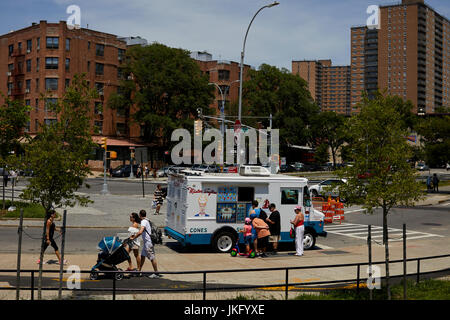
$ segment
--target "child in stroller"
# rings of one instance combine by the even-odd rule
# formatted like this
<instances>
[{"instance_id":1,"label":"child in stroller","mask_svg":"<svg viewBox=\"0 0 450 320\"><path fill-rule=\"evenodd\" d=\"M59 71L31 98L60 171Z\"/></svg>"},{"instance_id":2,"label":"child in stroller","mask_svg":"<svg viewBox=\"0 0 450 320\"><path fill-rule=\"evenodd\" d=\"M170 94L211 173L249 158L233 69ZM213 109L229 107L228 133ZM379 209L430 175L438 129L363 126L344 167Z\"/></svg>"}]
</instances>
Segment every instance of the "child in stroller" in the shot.
<instances>
[{"instance_id":1,"label":"child in stroller","mask_svg":"<svg viewBox=\"0 0 450 320\"><path fill-rule=\"evenodd\" d=\"M103 271L123 271L116 266L125 261L129 261L130 257L125 247L127 246L127 241L122 241L116 236L114 237L105 237L99 242L98 247L100 250L98 257L97 263L92 267L90 275L90 279L94 280L98 279L98 275ZM123 272L114 274L116 280L122 280L124 276Z\"/></svg>"}]
</instances>

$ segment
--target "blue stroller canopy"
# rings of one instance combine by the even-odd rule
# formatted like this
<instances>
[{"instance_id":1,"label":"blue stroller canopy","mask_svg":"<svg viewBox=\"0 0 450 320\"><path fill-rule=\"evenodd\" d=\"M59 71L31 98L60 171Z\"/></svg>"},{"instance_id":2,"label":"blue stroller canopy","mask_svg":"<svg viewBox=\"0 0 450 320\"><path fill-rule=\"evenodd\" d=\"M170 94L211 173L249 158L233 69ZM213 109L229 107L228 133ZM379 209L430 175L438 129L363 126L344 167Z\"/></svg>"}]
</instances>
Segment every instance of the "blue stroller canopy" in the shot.
<instances>
[{"instance_id":1,"label":"blue stroller canopy","mask_svg":"<svg viewBox=\"0 0 450 320\"><path fill-rule=\"evenodd\" d=\"M105 237L99 242L98 247L98 248L104 252L109 252L107 253L112 254L116 249L120 247L122 243L119 238L120 237L114 236L116 237Z\"/></svg>"}]
</instances>

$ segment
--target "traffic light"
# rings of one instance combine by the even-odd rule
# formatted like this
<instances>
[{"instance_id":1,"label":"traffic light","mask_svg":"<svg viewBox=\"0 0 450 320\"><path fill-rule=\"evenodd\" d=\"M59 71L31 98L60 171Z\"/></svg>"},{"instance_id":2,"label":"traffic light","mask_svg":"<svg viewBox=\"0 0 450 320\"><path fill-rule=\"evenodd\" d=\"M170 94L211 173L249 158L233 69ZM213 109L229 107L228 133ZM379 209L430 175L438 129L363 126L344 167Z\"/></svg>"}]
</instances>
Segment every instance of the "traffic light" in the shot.
<instances>
[{"instance_id":1,"label":"traffic light","mask_svg":"<svg viewBox=\"0 0 450 320\"><path fill-rule=\"evenodd\" d=\"M113 151L110 151L110 159L116 159L117 157L117 152Z\"/></svg>"},{"instance_id":2,"label":"traffic light","mask_svg":"<svg viewBox=\"0 0 450 320\"><path fill-rule=\"evenodd\" d=\"M101 138L101 142L102 148L106 150L107 148L107 139L108 138L105 137Z\"/></svg>"}]
</instances>

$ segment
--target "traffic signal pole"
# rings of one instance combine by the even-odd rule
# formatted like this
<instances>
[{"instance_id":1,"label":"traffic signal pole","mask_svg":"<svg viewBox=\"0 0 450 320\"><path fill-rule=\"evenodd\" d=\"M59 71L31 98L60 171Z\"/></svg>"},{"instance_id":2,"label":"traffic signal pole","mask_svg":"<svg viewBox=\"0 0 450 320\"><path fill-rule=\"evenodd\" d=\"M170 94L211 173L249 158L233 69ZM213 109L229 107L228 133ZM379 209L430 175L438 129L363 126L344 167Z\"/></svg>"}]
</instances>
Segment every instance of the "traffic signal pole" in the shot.
<instances>
[{"instance_id":1,"label":"traffic signal pole","mask_svg":"<svg viewBox=\"0 0 450 320\"><path fill-rule=\"evenodd\" d=\"M106 144L107 139L106 138L102 138L102 146L104 150L104 178L103 187L100 193L104 195L109 194L109 193L107 185L106 173L107 159L107 142Z\"/></svg>"}]
</instances>

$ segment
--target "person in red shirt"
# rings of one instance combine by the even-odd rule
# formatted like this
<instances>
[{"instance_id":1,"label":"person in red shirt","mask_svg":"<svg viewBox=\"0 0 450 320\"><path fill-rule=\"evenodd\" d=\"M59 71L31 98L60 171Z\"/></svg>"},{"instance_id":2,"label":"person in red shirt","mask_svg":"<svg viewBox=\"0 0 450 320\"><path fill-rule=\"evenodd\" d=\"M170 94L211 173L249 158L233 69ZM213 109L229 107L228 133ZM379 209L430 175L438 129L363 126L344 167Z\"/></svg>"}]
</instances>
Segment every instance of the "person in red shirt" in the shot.
<instances>
[{"instance_id":1,"label":"person in red shirt","mask_svg":"<svg viewBox=\"0 0 450 320\"><path fill-rule=\"evenodd\" d=\"M295 238L296 256L303 256L303 249L304 227L304 216L301 210L302 208L298 205L294 210L296 214L295 219L290 221L290 222L295 228Z\"/></svg>"}]
</instances>

